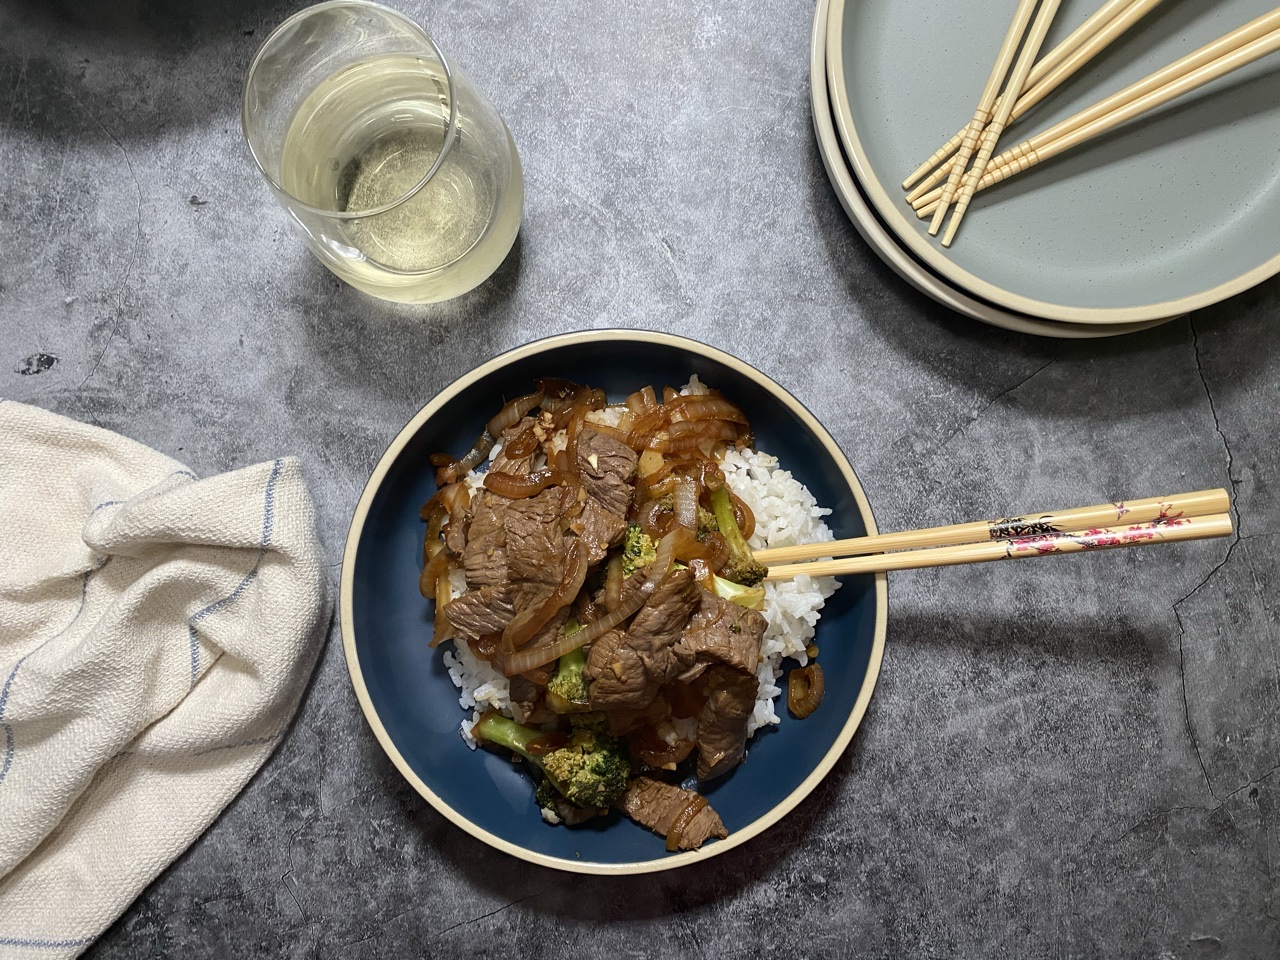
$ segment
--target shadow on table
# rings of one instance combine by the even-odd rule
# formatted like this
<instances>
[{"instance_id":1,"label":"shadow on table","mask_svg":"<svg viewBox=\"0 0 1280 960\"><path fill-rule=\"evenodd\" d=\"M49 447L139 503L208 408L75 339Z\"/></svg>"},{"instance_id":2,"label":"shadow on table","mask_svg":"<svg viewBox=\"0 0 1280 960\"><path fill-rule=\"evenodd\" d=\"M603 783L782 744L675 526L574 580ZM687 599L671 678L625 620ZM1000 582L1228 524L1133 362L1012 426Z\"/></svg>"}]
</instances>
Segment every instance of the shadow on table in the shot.
<instances>
[{"instance_id":1,"label":"shadow on table","mask_svg":"<svg viewBox=\"0 0 1280 960\"><path fill-rule=\"evenodd\" d=\"M815 790L788 815L758 837L707 861L668 872L620 877L582 877L518 862L454 828L432 829L438 817L423 801L413 818L432 835L437 852L476 887L505 902L520 903L523 909L590 922L656 919L732 901L746 888L782 879L797 865L792 851L823 849L823 835L832 829L828 812L841 804L840 797L854 789L849 779L867 775L862 756L864 739L878 722L875 697L851 746ZM1075 658L1126 664L1126 669L1156 661L1163 653L1166 638L1105 617L1037 624L1032 616L1012 612L1006 617L997 613L959 629L954 619L940 614L906 614L891 618L886 664L891 667L894 645L971 647L986 655L1022 660ZM590 896L583 896L583 883L590 883Z\"/></svg>"},{"instance_id":2,"label":"shadow on table","mask_svg":"<svg viewBox=\"0 0 1280 960\"><path fill-rule=\"evenodd\" d=\"M286 240L298 249L291 278L283 287L291 312L305 321L314 361L325 370L320 382L336 381L384 399L401 399L405 388L405 373L410 373L414 396L425 400L464 372L492 355L506 336L505 329L518 326L517 303L523 269L524 233L518 234L513 247L496 271L476 288L456 298L433 304L398 304L371 297L338 279L306 251L302 238L290 229ZM395 376L370 376L368 371L396 371Z\"/></svg>"},{"instance_id":3,"label":"shadow on table","mask_svg":"<svg viewBox=\"0 0 1280 960\"><path fill-rule=\"evenodd\" d=\"M207 124L210 120L238 113L242 81L251 58L268 31L294 11L309 5L305 0L69 0L0 0L0 88L15 91L10 111L0 119L1 126L59 137L98 138L117 141L155 136L158 131Z\"/></svg>"},{"instance_id":4,"label":"shadow on table","mask_svg":"<svg viewBox=\"0 0 1280 960\"><path fill-rule=\"evenodd\" d=\"M1255 381L1271 361L1269 351L1251 349L1250 344L1268 338L1273 306L1280 298L1280 277L1274 277L1245 292L1195 312L1193 329L1186 315L1144 331L1099 339L1065 340L1008 331L962 315L934 301L895 273L868 245L845 214L828 179L816 143L808 155L812 201L818 229L832 263L839 265L849 300L869 316L884 317L869 324L873 331L913 366L934 370L979 395L991 391L993 371L1003 369L1031 373L1057 359L1079 364L1104 359L1113 370L1139 379L1162 370L1163 356L1179 353L1185 364L1185 351L1197 342L1206 375L1213 377L1213 367L1230 358L1230 376L1214 377L1214 387L1235 390ZM1061 394L1046 392L1020 395L1020 402L1033 404L1042 399L1056 415L1089 415L1089 405L1063 405ZM1130 411L1164 409L1156 393L1137 389L1136 380ZM884 301L891 301L895 307L885 310Z\"/></svg>"},{"instance_id":5,"label":"shadow on table","mask_svg":"<svg viewBox=\"0 0 1280 960\"><path fill-rule=\"evenodd\" d=\"M766 883L779 864L788 860L786 852L813 843L821 830L824 813L859 763L861 738L857 738L815 790L777 824L751 840L712 859L672 871L631 876L588 876L566 873L517 861L452 827L444 834L436 834L436 850L459 872L466 875L471 884L509 902L520 902L523 908L547 915L570 917L591 923L662 918L732 900L744 889L756 883ZM424 828L437 816L424 802L416 818ZM584 883L590 886L590 896L583 896ZM870 710L863 724L874 717Z\"/></svg>"},{"instance_id":6,"label":"shadow on table","mask_svg":"<svg viewBox=\"0 0 1280 960\"><path fill-rule=\"evenodd\" d=\"M206 0L197 4L183 0L10 0L0 0L0 9L6 9L26 24L54 26L83 35L78 39L93 40L103 48L123 42L146 46L162 47L176 41L199 44L204 37L213 37L228 26L241 27L277 17L281 19L289 13L308 5L307 0Z\"/></svg>"}]
</instances>

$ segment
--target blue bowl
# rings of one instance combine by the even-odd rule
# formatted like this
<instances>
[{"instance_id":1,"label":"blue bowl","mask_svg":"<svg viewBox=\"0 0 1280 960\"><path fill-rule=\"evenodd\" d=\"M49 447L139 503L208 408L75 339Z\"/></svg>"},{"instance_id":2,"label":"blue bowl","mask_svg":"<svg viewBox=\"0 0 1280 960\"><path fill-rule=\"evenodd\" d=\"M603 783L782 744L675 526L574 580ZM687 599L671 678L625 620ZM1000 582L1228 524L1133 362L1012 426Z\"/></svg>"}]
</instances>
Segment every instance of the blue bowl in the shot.
<instances>
[{"instance_id":1,"label":"blue bowl","mask_svg":"<svg viewBox=\"0 0 1280 960\"><path fill-rule=\"evenodd\" d=\"M850 742L869 702L882 658L886 620L885 576L846 578L824 609L816 631L827 688L821 707L803 722L785 712L785 690L777 708L783 722L755 735L743 765L705 790L730 835L691 852L668 854L662 838L617 814L578 829L545 824L539 814L528 773L495 753L467 748L457 729L466 716L438 651L428 649L433 609L418 593L423 531L419 509L435 490L428 458L433 452L463 453L504 400L529 392L537 377L561 377L601 387L616 401L644 385L682 385L693 374L724 393L749 416L759 448L776 456L833 514L826 519L838 539L876 533L872 513L850 464L818 420L782 387L735 357L692 340L649 332L608 330L557 336L517 348L464 375L430 401L395 438L377 465L358 503L347 539L341 581L341 625L345 655L356 695L378 740L402 774L443 816L492 846L541 865L582 873L625 874L665 870L713 857L755 836L793 809L824 777Z\"/></svg>"}]
</instances>

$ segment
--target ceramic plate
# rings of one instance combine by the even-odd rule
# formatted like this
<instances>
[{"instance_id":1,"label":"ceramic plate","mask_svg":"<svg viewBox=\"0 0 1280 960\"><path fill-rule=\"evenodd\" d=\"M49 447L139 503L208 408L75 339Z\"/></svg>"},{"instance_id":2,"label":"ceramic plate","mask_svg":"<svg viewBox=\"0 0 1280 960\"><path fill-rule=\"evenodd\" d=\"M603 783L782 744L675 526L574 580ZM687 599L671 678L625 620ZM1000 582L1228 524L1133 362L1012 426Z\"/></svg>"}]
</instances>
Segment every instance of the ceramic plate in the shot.
<instances>
[{"instance_id":1,"label":"ceramic plate","mask_svg":"<svg viewBox=\"0 0 1280 960\"><path fill-rule=\"evenodd\" d=\"M828 78L838 129L858 180L878 214L909 251L952 284L1004 308L1044 318L1084 323L1121 323L1168 317L1217 302L1280 271L1280 178L1277 174L1276 143L1280 141L1280 57L1266 58L1160 110L978 195L951 249L943 249L904 202L901 180L970 118L1015 6L1012 1L830 0L827 44ZM1010 130L1001 145L1017 143L1273 8L1270 0L1218 0L1214 3L1164 3ZM1046 50L1098 8L1098 0L1063 0Z\"/></svg>"},{"instance_id":2,"label":"ceramic plate","mask_svg":"<svg viewBox=\"0 0 1280 960\"><path fill-rule=\"evenodd\" d=\"M749 415L760 448L775 454L834 514L827 520L838 538L875 533L873 516L851 466L827 432L795 398L755 369L721 351L676 336L630 331L595 331L542 340L506 353L460 378L430 401L397 436L377 465L356 507L343 558L340 616L345 655L357 697L378 740L406 779L446 818L485 842L522 859L563 870L602 874L643 873L705 861L755 836L793 809L825 776L851 740L869 702L882 658L886 622L885 577L846 578L823 612L817 634L827 691L820 709L801 722L778 707L782 723L756 735L744 763L705 791L730 832L727 840L710 842L699 851L667 854L662 838L616 814L594 825L570 829L545 825L534 802L532 780L518 767L496 753L469 750L458 733L465 716L438 650L428 650L432 609L417 591L424 532L418 509L435 490L428 455L442 451L463 454L504 400L529 391L536 377L555 376L588 381L618 399L646 384L683 384L693 374L723 391Z\"/></svg>"},{"instance_id":3,"label":"ceramic plate","mask_svg":"<svg viewBox=\"0 0 1280 960\"><path fill-rule=\"evenodd\" d=\"M843 208L863 238L896 273L923 293L962 314L1002 328L1029 334L1061 338L1092 338L1113 336L1145 329L1164 323L1167 319L1131 324L1095 325L1065 323L1040 319L1005 310L970 296L952 287L925 267L902 247L871 208L854 179L836 133L826 78L826 34L830 0L818 0L811 38L811 104L814 127L824 167Z\"/></svg>"}]
</instances>

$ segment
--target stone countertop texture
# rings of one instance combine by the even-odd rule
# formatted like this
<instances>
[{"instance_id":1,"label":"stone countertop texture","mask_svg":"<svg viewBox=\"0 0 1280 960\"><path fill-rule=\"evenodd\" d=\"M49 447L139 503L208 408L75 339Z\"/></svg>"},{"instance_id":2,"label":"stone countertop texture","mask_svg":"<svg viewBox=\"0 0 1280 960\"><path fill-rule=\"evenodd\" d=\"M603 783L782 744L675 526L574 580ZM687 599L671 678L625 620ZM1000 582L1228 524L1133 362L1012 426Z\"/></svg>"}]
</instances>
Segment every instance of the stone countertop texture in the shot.
<instances>
[{"instance_id":1,"label":"stone countertop texture","mask_svg":"<svg viewBox=\"0 0 1280 960\"><path fill-rule=\"evenodd\" d=\"M543 335L608 325L685 333L732 351L797 393L849 452L884 530L1198 488L1229 487L1238 509L1238 537L1166 549L893 574L884 672L854 745L810 798L767 834L697 868L631 879L590 879L533 867L490 849L445 821L402 780L371 736L351 690L335 625L291 734L223 817L86 952L94 960L227 957L1025 957L1274 958L1280 954L1280 569L1277 564L1280 283L1272 282L1193 316L1120 339L1069 343L1002 332L951 313L907 287L861 240L835 200L813 139L808 98L809 1L605 4L402 0L500 108L520 146L528 191L518 246L490 282L457 301L425 308L385 305L340 284L311 258L272 199L240 139L241 79L258 44L301 0L0 0L0 394L113 429L211 474L291 452L304 459L336 584L348 519L371 467L406 419L454 377L498 352Z\"/></svg>"}]
</instances>

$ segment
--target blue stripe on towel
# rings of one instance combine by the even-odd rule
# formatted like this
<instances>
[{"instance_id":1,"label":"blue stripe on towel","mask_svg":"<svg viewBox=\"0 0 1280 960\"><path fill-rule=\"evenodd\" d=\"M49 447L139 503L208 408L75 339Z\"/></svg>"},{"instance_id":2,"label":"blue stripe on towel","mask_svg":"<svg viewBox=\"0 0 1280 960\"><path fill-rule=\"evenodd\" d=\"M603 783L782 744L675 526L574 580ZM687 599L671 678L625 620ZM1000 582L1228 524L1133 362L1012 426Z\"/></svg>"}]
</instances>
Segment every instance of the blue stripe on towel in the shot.
<instances>
[{"instance_id":1,"label":"blue stripe on towel","mask_svg":"<svg viewBox=\"0 0 1280 960\"><path fill-rule=\"evenodd\" d=\"M87 945L96 939L96 935L72 939L57 940L35 939L12 937L0 937L0 946L58 949Z\"/></svg>"},{"instance_id":2,"label":"blue stripe on towel","mask_svg":"<svg viewBox=\"0 0 1280 960\"><path fill-rule=\"evenodd\" d=\"M48 638L33 650L18 660L15 664L0 692L0 727L5 735L4 761L0 761L0 785L4 782L11 767L15 751L15 744L12 726L3 721L13 682L19 670L26 659L49 643L61 636L76 622L84 610L90 577L107 563L106 559L83 575L80 601L76 614L61 630Z\"/></svg>"},{"instance_id":3,"label":"blue stripe on towel","mask_svg":"<svg viewBox=\"0 0 1280 960\"><path fill-rule=\"evenodd\" d=\"M256 578L262 560L269 551L274 522L274 489L282 469L283 461L278 459L274 461L273 468L266 485L263 522L259 553L251 569L230 594L197 612L189 619L188 636L190 655L190 682L193 687L198 678L200 662L199 657L199 642L196 626L197 622L235 601Z\"/></svg>"}]
</instances>

